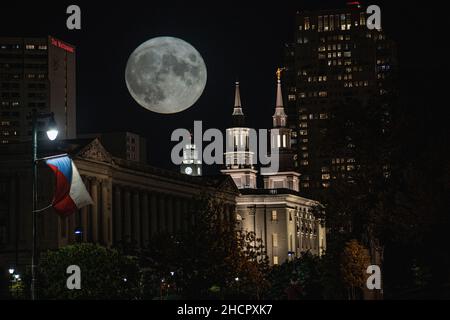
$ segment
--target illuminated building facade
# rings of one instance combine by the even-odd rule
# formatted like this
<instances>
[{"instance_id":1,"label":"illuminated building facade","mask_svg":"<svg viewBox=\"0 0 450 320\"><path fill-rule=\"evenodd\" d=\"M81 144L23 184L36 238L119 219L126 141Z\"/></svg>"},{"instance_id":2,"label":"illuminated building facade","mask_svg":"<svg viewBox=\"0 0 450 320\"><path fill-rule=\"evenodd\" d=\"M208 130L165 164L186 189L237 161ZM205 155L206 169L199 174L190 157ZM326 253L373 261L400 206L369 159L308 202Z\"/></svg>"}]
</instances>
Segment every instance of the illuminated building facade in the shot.
<instances>
[{"instance_id":1,"label":"illuminated building facade","mask_svg":"<svg viewBox=\"0 0 450 320\"><path fill-rule=\"evenodd\" d=\"M302 196L299 190L299 173L294 170L294 153L291 147L291 129L287 127L287 117L285 113L282 95L281 78L281 68L277 73L277 93L273 124L270 135L270 150L277 148L279 153L279 165L277 170L261 173L263 184L262 188L257 188L257 175L258 171L248 164L237 165L232 162L227 164L227 169L221 172L231 176L239 189L240 194L237 198L236 214L239 228L255 233L256 237L262 240L270 265L277 265L300 256L304 252L308 251L316 255L322 255L326 249L326 230L322 220L316 217L316 213L323 209L320 203ZM231 134L235 145L235 151L225 155L234 160L237 156L248 155L248 146L245 142L248 137L242 127L227 129L227 134ZM233 114L233 125L243 124L243 115L240 109L239 87L237 84L235 106ZM236 152L239 142L244 142L241 153Z\"/></svg>"},{"instance_id":2,"label":"illuminated building facade","mask_svg":"<svg viewBox=\"0 0 450 320\"><path fill-rule=\"evenodd\" d=\"M45 38L0 38L0 144L5 144L31 140L31 120L27 118L34 109L40 112L54 112L56 121L60 129L58 138L63 139L76 138L76 66L75 47L49 36ZM43 131L39 130L38 137L44 135ZM38 124L43 128L43 123Z\"/></svg>"},{"instance_id":3,"label":"illuminated building facade","mask_svg":"<svg viewBox=\"0 0 450 320\"><path fill-rule=\"evenodd\" d=\"M288 126L293 129L292 141L297 151L295 164L301 175L300 189L308 195L330 187L334 179L343 178L356 168L355 160L350 155L352 150L344 150L338 154L328 154L321 149L322 141L331 117L330 108L349 100L358 100L363 104L372 99L389 94L394 82L393 77L396 68L395 47L382 30L369 30L366 24L368 16L366 9L357 2L348 3L346 8L331 10L297 12L296 20L296 42L285 46L286 69L284 79L287 102ZM349 149L353 148L350 142Z\"/></svg>"}]
</instances>

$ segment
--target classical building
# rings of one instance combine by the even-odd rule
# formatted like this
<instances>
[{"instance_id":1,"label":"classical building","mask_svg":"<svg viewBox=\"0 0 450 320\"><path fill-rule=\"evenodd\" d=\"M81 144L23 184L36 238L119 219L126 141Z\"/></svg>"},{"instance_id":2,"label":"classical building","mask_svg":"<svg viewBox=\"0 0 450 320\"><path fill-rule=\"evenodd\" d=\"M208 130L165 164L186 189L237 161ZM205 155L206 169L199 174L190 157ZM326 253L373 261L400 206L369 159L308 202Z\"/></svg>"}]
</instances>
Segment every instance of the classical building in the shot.
<instances>
[{"instance_id":1,"label":"classical building","mask_svg":"<svg viewBox=\"0 0 450 320\"><path fill-rule=\"evenodd\" d=\"M135 133L123 131L125 132L87 133L89 134L77 134L77 138L82 139L91 139L98 138L103 146L104 146L113 157L144 163L148 163L147 150L147 139Z\"/></svg>"},{"instance_id":2,"label":"classical building","mask_svg":"<svg viewBox=\"0 0 450 320\"><path fill-rule=\"evenodd\" d=\"M300 256L302 252L309 251L314 254L321 255L326 248L326 231L322 221L316 217L316 212L323 209L320 203L302 196L299 191L299 173L295 171L294 162L295 151L291 147L291 129L287 127L287 116L284 110L281 86L281 70L277 71L277 95L270 142L272 152L277 148L279 155L279 169L272 172L268 170L262 175L264 183L262 188L257 188L257 170L255 169L253 155L249 150L248 133L250 129L245 127L244 116L241 105L239 87L236 83L235 104L233 115L233 128L227 129L228 140L233 142L232 151L226 153L226 168L221 172L231 176L239 189L240 194L237 200L237 219L240 228L253 232L263 241L269 261L273 265L280 264L287 260ZM236 161L240 158L241 162Z\"/></svg>"},{"instance_id":3,"label":"classical building","mask_svg":"<svg viewBox=\"0 0 450 320\"><path fill-rule=\"evenodd\" d=\"M113 156L103 147L99 139L69 140L59 141L55 144L45 143L40 144L41 155L68 153L74 161L95 204L84 208L67 218L62 218L53 213L51 209L38 214L38 222L39 250L58 248L78 241L98 243L109 247L124 241L131 241L138 246L145 246L153 235L163 232L171 233L188 228L192 222L189 213L197 198L203 194L209 194L223 203L223 218L232 220L236 217L235 208L238 191L231 178L223 175L204 177L194 177L153 167L134 161L121 159ZM29 143L0 145L0 267L4 270L12 266L20 270L30 263L31 233L31 151ZM38 182L38 208L44 208L52 201L54 178L46 165L40 163Z\"/></svg>"},{"instance_id":4,"label":"classical building","mask_svg":"<svg viewBox=\"0 0 450 320\"><path fill-rule=\"evenodd\" d=\"M51 36L39 38L23 38L1 37L0 42L0 144L14 143L31 140L31 121L28 117L33 110L40 112L53 112L59 127L59 139L76 139L76 51L75 47ZM38 138L45 135L43 124L39 123L38 132Z\"/></svg>"}]
</instances>

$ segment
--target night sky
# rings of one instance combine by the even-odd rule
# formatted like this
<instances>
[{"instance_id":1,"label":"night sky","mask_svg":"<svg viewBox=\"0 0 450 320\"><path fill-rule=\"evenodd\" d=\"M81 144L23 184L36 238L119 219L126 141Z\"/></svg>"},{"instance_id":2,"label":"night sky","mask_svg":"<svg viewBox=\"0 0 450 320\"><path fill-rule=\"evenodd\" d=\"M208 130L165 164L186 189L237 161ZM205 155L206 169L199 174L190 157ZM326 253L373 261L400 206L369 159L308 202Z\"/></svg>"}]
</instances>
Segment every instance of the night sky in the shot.
<instances>
[{"instance_id":1,"label":"night sky","mask_svg":"<svg viewBox=\"0 0 450 320\"><path fill-rule=\"evenodd\" d=\"M249 126L260 128L270 128L275 100L275 69L282 64L283 44L294 40L295 12L302 9L333 8L344 6L346 1L244 1L211 1L207 2L185 1L107 1L35 1L31 2L11 1L2 1L0 5L0 36L45 36L50 34L77 47L77 113L79 133L119 131L130 131L143 135L148 139L150 164L171 168L170 150L174 144L170 142L170 134L176 128L192 128L194 120L203 120L203 127L223 129L230 125L234 94L234 82L238 78L241 83L242 102ZM403 100L421 120L424 127L439 131L446 126L447 119L441 113L448 104L440 100L448 90L445 82L439 82L437 76L449 73L449 48L445 12L438 4L412 2L408 5L402 1L369 1L364 4L379 4L382 10L383 30L398 43L400 68L400 87ZM150 112L139 106L129 94L125 84L124 73L127 60L134 49L147 40L159 36L175 36L190 43L203 55L208 71L208 81L203 95L197 103L187 111L174 115L162 115ZM82 31L70 31L66 29L66 7L71 4L78 4L82 11ZM447 132L435 131L436 137Z\"/></svg>"}]
</instances>

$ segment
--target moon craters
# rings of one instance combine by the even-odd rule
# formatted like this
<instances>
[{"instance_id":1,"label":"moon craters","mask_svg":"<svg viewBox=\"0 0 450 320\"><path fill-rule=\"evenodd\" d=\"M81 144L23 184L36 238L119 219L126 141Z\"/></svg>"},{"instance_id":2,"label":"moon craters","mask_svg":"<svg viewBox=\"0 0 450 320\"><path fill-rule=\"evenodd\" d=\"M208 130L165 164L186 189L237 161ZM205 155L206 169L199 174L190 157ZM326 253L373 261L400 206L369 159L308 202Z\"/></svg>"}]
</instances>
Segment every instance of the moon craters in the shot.
<instances>
[{"instance_id":1,"label":"moon craters","mask_svg":"<svg viewBox=\"0 0 450 320\"><path fill-rule=\"evenodd\" d=\"M131 55L128 61L125 74L126 83L130 93L137 103L147 109L155 112L168 114L180 112L192 106L200 97L205 87L207 78L207 71L203 59L196 49L186 42L180 39L169 37L158 37L150 40L144 43L135 50Z\"/></svg>"}]
</instances>

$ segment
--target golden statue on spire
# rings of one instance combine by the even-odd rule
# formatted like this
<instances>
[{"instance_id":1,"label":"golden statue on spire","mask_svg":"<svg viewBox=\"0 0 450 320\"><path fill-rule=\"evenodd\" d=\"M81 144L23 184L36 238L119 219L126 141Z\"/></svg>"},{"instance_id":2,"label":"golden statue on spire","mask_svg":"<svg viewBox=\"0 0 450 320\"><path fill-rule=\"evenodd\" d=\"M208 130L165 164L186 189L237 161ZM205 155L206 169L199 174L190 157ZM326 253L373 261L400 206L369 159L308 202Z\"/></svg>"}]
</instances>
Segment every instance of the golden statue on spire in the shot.
<instances>
[{"instance_id":1,"label":"golden statue on spire","mask_svg":"<svg viewBox=\"0 0 450 320\"><path fill-rule=\"evenodd\" d=\"M281 80L281 75L282 71L283 71L287 68L282 67L284 68L278 68L276 72L277 78L279 80Z\"/></svg>"}]
</instances>

